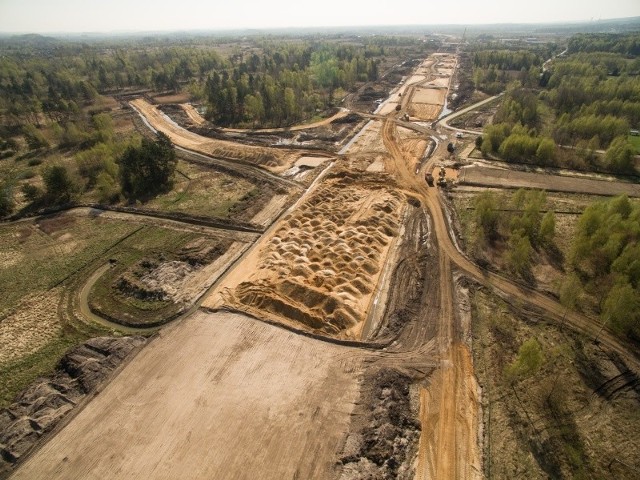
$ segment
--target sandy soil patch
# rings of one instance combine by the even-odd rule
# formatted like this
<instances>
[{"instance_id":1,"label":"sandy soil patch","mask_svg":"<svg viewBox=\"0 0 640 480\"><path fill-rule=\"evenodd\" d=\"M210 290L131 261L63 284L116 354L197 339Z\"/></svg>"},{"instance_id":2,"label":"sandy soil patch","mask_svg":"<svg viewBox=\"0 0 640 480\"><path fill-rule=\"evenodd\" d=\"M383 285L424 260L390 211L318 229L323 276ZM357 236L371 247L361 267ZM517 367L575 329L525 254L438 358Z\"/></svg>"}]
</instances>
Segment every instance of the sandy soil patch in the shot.
<instances>
[{"instance_id":1,"label":"sandy soil patch","mask_svg":"<svg viewBox=\"0 0 640 480\"><path fill-rule=\"evenodd\" d=\"M411 103L408 109L410 117L418 119L423 121L434 120L437 118L442 108L443 105Z\"/></svg>"},{"instance_id":2,"label":"sandy soil patch","mask_svg":"<svg viewBox=\"0 0 640 480\"><path fill-rule=\"evenodd\" d=\"M368 125L366 129L363 129L362 133L356 136L353 142L350 143L346 153L354 154L355 153L387 153L387 150L383 143L380 131L382 123L378 121L372 121L366 125Z\"/></svg>"},{"instance_id":3,"label":"sandy soil patch","mask_svg":"<svg viewBox=\"0 0 640 480\"><path fill-rule=\"evenodd\" d=\"M281 213L289 197L286 193L282 195L274 195L270 200L251 220L252 223L267 226Z\"/></svg>"},{"instance_id":4,"label":"sandy soil patch","mask_svg":"<svg viewBox=\"0 0 640 480\"><path fill-rule=\"evenodd\" d=\"M321 157L303 156L296 161L294 165L299 167L302 166L306 167L315 168L331 159L328 157Z\"/></svg>"},{"instance_id":5,"label":"sandy soil patch","mask_svg":"<svg viewBox=\"0 0 640 480\"><path fill-rule=\"evenodd\" d=\"M230 141L216 140L198 135L179 126L169 118L156 107L150 104L143 99L136 99L129 103L136 109L141 112L152 127L166 134L176 145L211 156L246 161L260 166L275 172L285 171L298 157L297 153L279 149L238 144Z\"/></svg>"},{"instance_id":6,"label":"sandy soil patch","mask_svg":"<svg viewBox=\"0 0 640 480\"><path fill-rule=\"evenodd\" d=\"M184 103L180 105L183 109L191 121L192 121L197 125L201 125L205 123L206 119L202 117L198 111L192 105L187 103Z\"/></svg>"},{"instance_id":7,"label":"sandy soil patch","mask_svg":"<svg viewBox=\"0 0 640 480\"><path fill-rule=\"evenodd\" d=\"M436 104L443 105L445 100L446 94L446 89L428 88L421 88L417 87L411 101L415 103Z\"/></svg>"},{"instance_id":8,"label":"sandy soil patch","mask_svg":"<svg viewBox=\"0 0 640 480\"><path fill-rule=\"evenodd\" d=\"M401 217L404 210L401 196L389 188L389 180L371 175L351 175L342 172L322 183L294 212L285 217L272 234L264 238L259 247L245 260L247 267L237 269L203 305L213 307L226 305L241 309L246 308L272 318L306 328L336 335L358 336L392 239L397 236Z\"/></svg>"},{"instance_id":9,"label":"sandy soil patch","mask_svg":"<svg viewBox=\"0 0 640 480\"><path fill-rule=\"evenodd\" d=\"M366 169L367 172L383 172L385 171L384 160L382 157L376 157L376 158Z\"/></svg>"},{"instance_id":10,"label":"sandy soil patch","mask_svg":"<svg viewBox=\"0 0 640 480\"><path fill-rule=\"evenodd\" d=\"M425 74L419 75L421 74L415 74L410 77L405 84L406 85L412 85L420 82L425 80L426 78Z\"/></svg>"},{"instance_id":11,"label":"sandy soil patch","mask_svg":"<svg viewBox=\"0 0 640 480\"><path fill-rule=\"evenodd\" d=\"M441 75L444 75L448 77L452 76L454 72L454 69L452 68L446 68L438 67L437 69L437 73Z\"/></svg>"},{"instance_id":12,"label":"sandy soil patch","mask_svg":"<svg viewBox=\"0 0 640 480\"><path fill-rule=\"evenodd\" d=\"M344 440L358 391L358 378L352 374L361 361L354 350L308 339L239 315L226 313L210 314L199 312L173 328L166 330L146 348L69 424L21 467L14 475L15 480L41 478L57 479L110 478L191 479L214 478L218 480L253 478L280 480L285 478L316 479L333 477L336 457Z\"/></svg>"},{"instance_id":13,"label":"sandy soil patch","mask_svg":"<svg viewBox=\"0 0 640 480\"><path fill-rule=\"evenodd\" d=\"M448 87L450 81L450 77L448 76L446 77L438 77L430 81L426 84L427 86L444 87Z\"/></svg>"},{"instance_id":14,"label":"sandy soil patch","mask_svg":"<svg viewBox=\"0 0 640 480\"><path fill-rule=\"evenodd\" d=\"M59 287L40 294L27 297L18 305L16 312L3 319L0 323L0 364L9 362L35 352L61 333L61 326L57 311L59 300L62 292Z\"/></svg>"},{"instance_id":15,"label":"sandy soil patch","mask_svg":"<svg viewBox=\"0 0 640 480\"><path fill-rule=\"evenodd\" d=\"M398 102L393 102L389 101L383 104L382 107L377 113L377 114L382 115L387 115L395 111L396 107L398 106Z\"/></svg>"}]
</instances>

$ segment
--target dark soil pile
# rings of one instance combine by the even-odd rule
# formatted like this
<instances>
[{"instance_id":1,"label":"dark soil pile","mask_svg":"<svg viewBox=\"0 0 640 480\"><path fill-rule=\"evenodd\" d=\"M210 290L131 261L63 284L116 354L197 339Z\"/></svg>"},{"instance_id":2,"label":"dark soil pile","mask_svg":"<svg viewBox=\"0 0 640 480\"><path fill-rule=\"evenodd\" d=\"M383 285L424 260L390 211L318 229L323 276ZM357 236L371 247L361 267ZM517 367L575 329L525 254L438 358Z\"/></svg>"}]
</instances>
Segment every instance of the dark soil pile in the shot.
<instances>
[{"instance_id":1,"label":"dark soil pile","mask_svg":"<svg viewBox=\"0 0 640 480\"><path fill-rule=\"evenodd\" d=\"M413 381L410 377L391 369L384 369L371 373L365 383L369 387L364 387L357 413L363 417L359 426L349 435L341 458L342 472L340 478L344 480L369 479L406 479L413 478L412 462L417 450L420 433L420 426L411 407L410 386Z\"/></svg>"},{"instance_id":2,"label":"dark soil pile","mask_svg":"<svg viewBox=\"0 0 640 480\"><path fill-rule=\"evenodd\" d=\"M85 397L95 391L123 361L131 353L147 341L142 337L100 337L92 339L72 349L62 358L53 374L49 377L39 379L17 396L13 404L0 412L0 478L6 478L18 462L36 446L45 435L53 430L67 414L80 404Z\"/></svg>"}]
</instances>

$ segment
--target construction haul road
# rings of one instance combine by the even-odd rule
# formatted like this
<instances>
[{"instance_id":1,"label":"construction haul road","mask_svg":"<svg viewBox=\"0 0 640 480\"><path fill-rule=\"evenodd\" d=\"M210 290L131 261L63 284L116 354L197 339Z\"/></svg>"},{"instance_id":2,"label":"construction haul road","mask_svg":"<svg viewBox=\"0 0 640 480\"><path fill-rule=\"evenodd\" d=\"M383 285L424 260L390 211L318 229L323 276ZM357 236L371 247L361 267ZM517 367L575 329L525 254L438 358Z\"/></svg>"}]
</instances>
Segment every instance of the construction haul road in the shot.
<instances>
[{"instance_id":1,"label":"construction haul road","mask_svg":"<svg viewBox=\"0 0 640 480\"><path fill-rule=\"evenodd\" d=\"M376 119L348 150L217 284L202 310L164 329L87 406L13 474L14 479L136 478L297 479L357 478L343 465L358 423L369 407L364 394L367 378L384 368L407 372L418 387L420 432L418 446L407 445L411 457L401 467L406 479L413 470L416 479L482 478L481 447L479 443L479 393L460 309L454 270L538 311L549 321L561 321L590 336L598 335L603 346L620 354L632 368L640 370L640 362L614 337L587 318L566 310L547 296L479 268L458 251L451 238L437 188L427 188L423 175L446 155L446 142L440 142L430 160L415 172L422 154L398 125L416 90L435 78L433 88L441 88L445 78L451 79L455 60L439 55L422 63L420 79L404 88L401 110ZM386 312L386 302L374 292L393 290L394 279L401 285L405 276L388 274L387 260L398 257L397 271L408 265L429 273L420 287L427 299L396 333L376 335L386 327L365 325L376 309ZM157 128L168 132L175 144L210 154L221 150L275 171L290 162L291 153L249 150L245 156L242 145L212 144L183 132L144 104L136 104ZM427 267L400 252L412 244L434 262ZM382 478L372 461L355 465L373 478ZM345 187L343 209L329 203L340 187ZM383 226L370 221L375 214L385 219ZM375 249L366 244L365 238L375 239ZM421 91L420 100L436 97ZM434 110L426 102L420 112ZM368 274L374 285L362 281Z\"/></svg>"}]
</instances>

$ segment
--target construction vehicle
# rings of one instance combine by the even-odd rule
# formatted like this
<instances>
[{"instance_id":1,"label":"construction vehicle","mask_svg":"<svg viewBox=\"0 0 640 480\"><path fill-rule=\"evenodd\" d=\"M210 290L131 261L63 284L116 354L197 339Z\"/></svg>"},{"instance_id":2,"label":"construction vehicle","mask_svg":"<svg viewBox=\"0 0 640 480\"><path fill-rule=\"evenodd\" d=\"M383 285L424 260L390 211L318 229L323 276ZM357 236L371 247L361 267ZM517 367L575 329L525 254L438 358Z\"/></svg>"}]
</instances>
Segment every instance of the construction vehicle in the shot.
<instances>
[{"instance_id":1,"label":"construction vehicle","mask_svg":"<svg viewBox=\"0 0 640 480\"><path fill-rule=\"evenodd\" d=\"M425 178L429 186L434 186L434 178L431 172L427 172L429 173L426 173Z\"/></svg>"},{"instance_id":2,"label":"construction vehicle","mask_svg":"<svg viewBox=\"0 0 640 480\"><path fill-rule=\"evenodd\" d=\"M442 187L446 187L447 185L446 176L446 172L445 167L441 165L440 167L439 176L437 183L438 186Z\"/></svg>"}]
</instances>

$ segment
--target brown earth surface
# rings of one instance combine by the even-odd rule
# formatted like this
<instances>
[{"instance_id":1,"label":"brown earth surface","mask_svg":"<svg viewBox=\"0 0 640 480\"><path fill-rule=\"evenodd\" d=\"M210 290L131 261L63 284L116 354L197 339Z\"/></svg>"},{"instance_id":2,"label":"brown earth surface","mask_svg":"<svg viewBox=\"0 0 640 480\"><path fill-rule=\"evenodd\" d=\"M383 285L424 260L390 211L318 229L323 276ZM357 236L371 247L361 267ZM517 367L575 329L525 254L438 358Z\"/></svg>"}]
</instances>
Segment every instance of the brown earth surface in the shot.
<instances>
[{"instance_id":1,"label":"brown earth surface","mask_svg":"<svg viewBox=\"0 0 640 480\"><path fill-rule=\"evenodd\" d=\"M201 136L184 129L168 119L160 110L143 99L137 99L130 102L133 107L142 114L153 128L166 134L172 142L181 147L211 156L247 162L267 169L274 172L281 172L290 167L300 155L298 153L281 149L243 145L224 140L217 140Z\"/></svg>"},{"instance_id":2,"label":"brown earth surface","mask_svg":"<svg viewBox=\"0 0 640 480\"><path fill-rule=\"evenodd\" d=\"M557 192L564 192L585 193L599 195L608 195L613 196L623 194L633 197L640 197L640 185L628 182L601 180L589 178L582 178L571 176L565 176L527 172L476 165L460 168L458 180L460 184L507 188L531 188Z\"/></svg>"},{"instance_id":3,"label":"brown earth surface","mask_svg":"<svg viewBox=\"0 0 640 480\"><path fill-rule=\"evenodd\" d=\"M248 311L256 319L237 313L200 311L165 330L87 408L18 471L15 478L103 478L130 478L141 473L152 478L407 478L482 478L482 447L480 443L480 393L474 373L470 345L470 321L467 290L454 269L491 288L505 298L533 309L547 321L561 322L589 336L599 335L601 346L619 355L631 369L639 369L640 361L628 353L628 347L590 319L567 310L550 297L472 264L453 244L438 188L427 187L423 174L447 157L446 142L441 142L432 158L416 173L418 144L397 128L395 109L387 120L374 120L325 176L321 176L302 197L225 276L204 305ZM375 291L388 280L393 311L386 311L387 298L377 304ZM437 74L449 74L455 65L453 55L441 56ZM371 307L385 312L383 325L366 326ZM395 258L393 243L398 242L399 260L388 276L382 275L390 258ZM175 130L175 139L196 145L210 141L186 136ZM342 345L334 338L361 338L368 343ZM415 413L409 418L394 414L397 404ZM384 167L377 174L363 171L377 162ZM412 108L410 92L403 96L403 108ZM255 320L282 322L286 330ZM142 105L151 119L155 112Z\"/></svg>"},{"instance_id":4,"label":"brown earth surface","mask_svg":"<svg viewBox=\"0 0 640 480\"><path fill-rule=\"evenodd\" d=\"M316 341L237 314L199 312L184 321L165 330L146 348L69 424L16 472L12 479L59 478L71 479L104 478L212 478L220 479L255 478L271 479L296 478L320 479L335 477L337 467L334 456L341 448L359 392L359 375L355 374L364 363L375 359L378 354Z\"/></svg>"}]
</instances>

